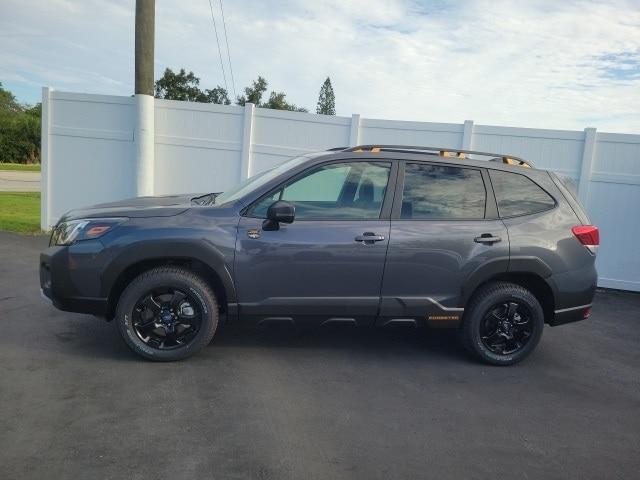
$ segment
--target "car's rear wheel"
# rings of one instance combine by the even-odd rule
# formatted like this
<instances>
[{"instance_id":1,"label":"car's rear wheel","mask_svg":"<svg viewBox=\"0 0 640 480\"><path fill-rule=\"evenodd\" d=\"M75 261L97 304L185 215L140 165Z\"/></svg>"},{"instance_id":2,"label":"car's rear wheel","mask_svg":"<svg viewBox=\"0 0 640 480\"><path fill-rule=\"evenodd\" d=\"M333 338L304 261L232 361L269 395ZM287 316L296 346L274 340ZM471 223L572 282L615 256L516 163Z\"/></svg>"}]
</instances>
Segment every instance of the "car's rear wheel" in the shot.
<instances>
[{"instance_id":1,"label":"car's rear wheel","mask_svg":"<svg viewBox=\"0 0 640 480\"><path fill-rule=\"evenodd\" d=\"M118 303L115 317L119 332L127 345L136 353L148 359L158 361L173 361L183 359L196 353L209 343L216 331L218 323L218 306L215 295L209 286L198 276L186 269L178 267L158 267L141 274L130 283L121 296Z\"/></svg>"},{"instance_id":2,"label":"car's rear wheel","mask_svg":"<svg viewBox=\"0 0 640 480\"><path fill-rule=\"evenodd\" d=\"M493 282L482 287L476 292L466 309L461 330L462 341L467 350L486 363L497 365L512 365L524 359L534 350L540 339L544 326L544 316L542 308L535 296L528 290L518 285L506 282Z\"/></svg>"}]
</instances>

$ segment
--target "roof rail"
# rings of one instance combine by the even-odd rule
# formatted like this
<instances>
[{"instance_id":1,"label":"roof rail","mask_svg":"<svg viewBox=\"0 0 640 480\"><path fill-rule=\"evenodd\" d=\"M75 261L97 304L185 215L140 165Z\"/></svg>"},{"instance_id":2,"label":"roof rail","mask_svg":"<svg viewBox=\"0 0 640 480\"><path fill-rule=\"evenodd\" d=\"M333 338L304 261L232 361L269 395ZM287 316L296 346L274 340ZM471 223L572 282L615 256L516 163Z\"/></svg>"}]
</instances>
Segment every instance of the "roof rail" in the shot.
<instances>
[{"instance_id":1,"label":"roof rail","mask_svg":"<svg viewBox=\"0 0 640 480\"><path fill-rule=\"evenodd\" d=\"M327 151L344 151L350 147L334 147L326 150Z\"/></svg>"},{"instance_id":2,"label":"roof rail","mask_svg":"<svg viewBox=\"0 0 640 480\"><path fill-rule=\"evenodd\" d=\"M528 168L533 168L533 164L526 160L510 155L492 153L470 150L434 147L420 146L396 145L360 145L340 150L346 152L370 152L377 153L381 151L417 153L423 153L429 155L435 155L454 158L463 159L470 155L490 157L489 161L501 162L505 164L521 166ZM334 151L339 149L330 149Z\"/></svg>"}]
</instances>

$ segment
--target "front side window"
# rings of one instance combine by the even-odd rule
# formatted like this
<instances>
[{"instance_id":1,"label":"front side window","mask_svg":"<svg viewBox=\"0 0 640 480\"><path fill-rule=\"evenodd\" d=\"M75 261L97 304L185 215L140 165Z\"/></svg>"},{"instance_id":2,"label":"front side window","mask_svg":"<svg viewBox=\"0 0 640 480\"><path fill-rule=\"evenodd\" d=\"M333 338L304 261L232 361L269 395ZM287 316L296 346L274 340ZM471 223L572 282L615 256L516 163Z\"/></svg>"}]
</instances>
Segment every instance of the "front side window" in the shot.
<instances>
[{"instance_id":1,"label":"front side window","mask_svg":"<svg viewBox=\"0 0 640 480\"><path fill-rule=\"evenodd\" d=\"M252 217L265 218L269 205L278 200L286 200L295 206L295 220L352 219L377 219L380 215L392 164L384 162L348 162L325 165L315 169L306 175L287 184L259 200L249 212Z\"/></svg>"},{"instance_id":2,"label":"front side window","mask_svg":"<svg viewBox=\"0 0 640 480\"><path fill-rule=\"evenodd\" d=\"M486 191L480 170L451 166L411 163L407 163L405 169L403 195L401 210L401 219L483 219L485 215Z\"/></svg>"},{"instance_id":3,"label":"front side window","mask_svg":"<svg viewBox=\"0 0 640 480\"><path fill-rule=\"evenodd\" d=\"M530 179L523 175L504 171L492 170L489 173L497 201L499 214L502 217L506 217L530 214L547 210L555 206L555 200L540 187Z\"/></svg>"}]
</instances>

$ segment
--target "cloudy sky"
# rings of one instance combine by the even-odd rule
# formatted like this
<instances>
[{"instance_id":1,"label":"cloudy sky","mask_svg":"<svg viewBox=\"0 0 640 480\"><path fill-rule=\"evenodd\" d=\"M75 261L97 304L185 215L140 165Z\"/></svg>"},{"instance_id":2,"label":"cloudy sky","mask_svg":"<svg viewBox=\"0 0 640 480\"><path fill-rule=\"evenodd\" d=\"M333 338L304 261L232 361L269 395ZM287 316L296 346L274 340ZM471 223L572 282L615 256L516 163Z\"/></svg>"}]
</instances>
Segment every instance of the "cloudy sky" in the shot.
<instances>
[{"instance_id":1,"label":"cloudy sky","mask_svg":"<svg viewBox=\"0 0 640 480\"><path fill-rule=\"evenodd\" d=\"M238 93L260 74L269 81L269 87L287 93L288 100L314 111L319 88L328 74L334 85L338 115L360 114L365 117L460 123L469 118L480 124L576 129L593 126L602 131L640 133L640 0L614 1L562 1L326 0L225 0L224 7L235 85ZM43 85L66 91L130 95L133 90L134 0L0 0L0 81L24 102L37 102ZM208 0L156 0L156 78L167 67L193 70L206 88L224 84ZM220 0L212 0L222 42ZM227 65L228 91L234 91Z\"/></svg>"}]
</instances>

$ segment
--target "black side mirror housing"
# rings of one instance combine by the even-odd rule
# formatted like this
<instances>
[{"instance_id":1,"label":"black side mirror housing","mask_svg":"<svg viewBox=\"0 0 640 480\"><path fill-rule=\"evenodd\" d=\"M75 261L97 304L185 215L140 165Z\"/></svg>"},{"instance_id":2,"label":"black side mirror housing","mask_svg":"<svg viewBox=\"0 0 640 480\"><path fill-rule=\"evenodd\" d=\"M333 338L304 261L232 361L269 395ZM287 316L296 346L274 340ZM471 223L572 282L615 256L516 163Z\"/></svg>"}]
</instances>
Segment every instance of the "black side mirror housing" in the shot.
<instances>
[{"instance_id":1,"label":"black side mirror housing","mask_svg":"<svg viewBox=\"0 0 640 480\"><path fill-rule=\"evenodd\" d=\"M287 223L289 224L293 222L295 217L295 206L286 201L279 200L270 205L267 211L267 218L263 223L263 231L279 230L279 223Z\"/></svg>"}]
</instances>

